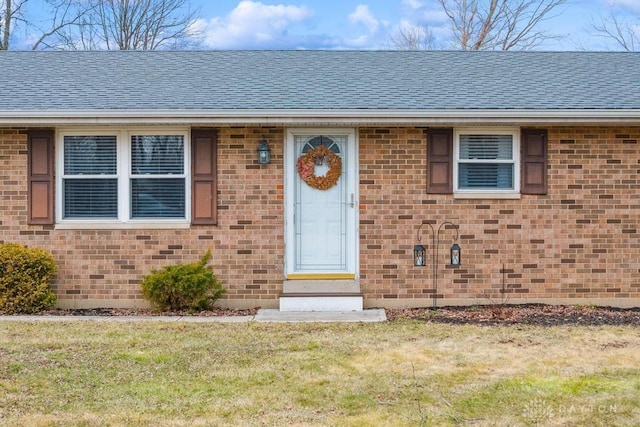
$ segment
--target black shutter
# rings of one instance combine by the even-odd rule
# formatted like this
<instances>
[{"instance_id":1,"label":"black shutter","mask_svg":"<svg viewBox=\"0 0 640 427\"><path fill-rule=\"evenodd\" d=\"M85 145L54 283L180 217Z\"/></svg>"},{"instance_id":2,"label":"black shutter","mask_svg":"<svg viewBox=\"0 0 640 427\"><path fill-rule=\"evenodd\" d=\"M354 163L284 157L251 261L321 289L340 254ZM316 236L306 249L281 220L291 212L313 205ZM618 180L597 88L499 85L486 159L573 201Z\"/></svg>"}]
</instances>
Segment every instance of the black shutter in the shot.
<instances>
[{"instance_id":1,"label":"black shutter","mask_svg":"<svg viewBox=\"0 0 640 427\"><path fill-rule=\"evenodd\" d=\"M449 194L453 193L453 129L430 129L427 133L427 154L428 158L427 165L427 192L437 194Z\"/></svg>"},{"instance_id":2,"label":"black shutter","mask_svg":"<svg viewBox=\"0 0 640 427\"><path fill-rule=\"evenodd\" d=\"M217 224L217 142L216 138L217 134L215 129L193 129L191 135L192 157L191 171L192 175L192 224L197 225L213 225Z\"/></svg>"},{"instance_id":3,"label":"black shutter","mask_svg":"<svg viewBox=\"0 0 640 427\"><path fill-rule=\"evenodd\" d=\"M547 194L547 131L536 129L522 129L521 170L521 193L542 195Z\"/></svg>"}]
</instances>

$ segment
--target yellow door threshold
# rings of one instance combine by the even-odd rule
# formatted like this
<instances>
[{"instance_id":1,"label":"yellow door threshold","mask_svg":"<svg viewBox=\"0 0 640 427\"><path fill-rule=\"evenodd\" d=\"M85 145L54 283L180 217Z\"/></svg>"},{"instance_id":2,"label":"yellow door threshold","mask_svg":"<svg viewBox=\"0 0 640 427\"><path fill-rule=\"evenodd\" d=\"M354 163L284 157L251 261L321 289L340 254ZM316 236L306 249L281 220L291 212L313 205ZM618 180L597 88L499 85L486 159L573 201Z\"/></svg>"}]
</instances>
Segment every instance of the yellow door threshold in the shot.
<instances>
[{"instance_id":1,"label":"yellow door threshold","mask_svg":"<svg viewBox=\"0 0 640 427\"><path fill-rule=\"evenodd\" d=\"M355 274L351 273L294 273L292 274L288 274L287 277L288 280L355 280Z\"/></svg>"}]
</instances>

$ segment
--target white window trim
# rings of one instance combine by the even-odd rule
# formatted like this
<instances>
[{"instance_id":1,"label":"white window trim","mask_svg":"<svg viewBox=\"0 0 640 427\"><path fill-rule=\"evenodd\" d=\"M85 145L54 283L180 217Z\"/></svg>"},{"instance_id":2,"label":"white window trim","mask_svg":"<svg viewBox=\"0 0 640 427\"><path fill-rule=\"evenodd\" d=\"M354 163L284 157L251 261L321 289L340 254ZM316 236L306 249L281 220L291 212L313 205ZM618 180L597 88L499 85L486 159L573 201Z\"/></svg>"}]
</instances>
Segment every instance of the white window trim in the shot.
<instances>
[{"instance_id":1,"label":"white window trim","mask_svg":"<svg viewBox=\"0 0 640 427\"><path fill-rule=\"evenodd\" d=\"M512 127L464 127L464 128L454 128L453 177L453 188L454 198L465 199L484 199L488 198L499 199L516 199L520 198L520 129ZM460 136L469 134L482 135L512 135L512 140L513 160L508 162L514 164L514 189L459 189L459 175Z\"/></svg>"},{"instance_id":2,"label":"white window trim","mask_svg":"<svg viewBox=\"0 0 640 427\"><path fill-rule=\"evenodd\" d=\"M56 160L56 190L55 199L56 229L180 229L189 227L191 218L191 153L190 132L188 128L153 128L142 127L138 128L115 129L111 128L87 128L61 129L57 131L55 152ZM117 139L117 168L118 190L118 219L62 219L63 205L62 182L64 175L64 136L83 136L85 135L114 135ZM130 169L131 160L130 145L131 135L180 135L184 137L184 173L178 177L185 178L185 219L166 219L162 218L144 219L130 219L130 183L132 175Z\"/></svg>"}]
</instances>

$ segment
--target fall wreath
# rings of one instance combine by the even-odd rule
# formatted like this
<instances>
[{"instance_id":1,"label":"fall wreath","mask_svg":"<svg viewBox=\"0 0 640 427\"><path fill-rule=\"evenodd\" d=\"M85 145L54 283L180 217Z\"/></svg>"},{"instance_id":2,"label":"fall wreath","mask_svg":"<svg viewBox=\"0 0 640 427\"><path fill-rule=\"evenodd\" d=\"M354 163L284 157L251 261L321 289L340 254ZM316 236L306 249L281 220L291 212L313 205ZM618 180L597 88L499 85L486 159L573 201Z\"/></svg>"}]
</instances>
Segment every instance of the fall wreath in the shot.
<instances>
[{"instance_id":1,"label":"fall wreath","mask_svg":"<svg viewBox=\"0 0 640 427\"><path fill-rule=\"evenodd\" d=\"M308 151L308 152L298 158L297 163L297 171L302 180L308 185L313 188L321 190L326 190L332 187L337 183L342 171L342 165L341 158L335 153L322 145ZM330 168L324 176L315 176L315 165L325 164Z\"/></svg>"}]
</instances>

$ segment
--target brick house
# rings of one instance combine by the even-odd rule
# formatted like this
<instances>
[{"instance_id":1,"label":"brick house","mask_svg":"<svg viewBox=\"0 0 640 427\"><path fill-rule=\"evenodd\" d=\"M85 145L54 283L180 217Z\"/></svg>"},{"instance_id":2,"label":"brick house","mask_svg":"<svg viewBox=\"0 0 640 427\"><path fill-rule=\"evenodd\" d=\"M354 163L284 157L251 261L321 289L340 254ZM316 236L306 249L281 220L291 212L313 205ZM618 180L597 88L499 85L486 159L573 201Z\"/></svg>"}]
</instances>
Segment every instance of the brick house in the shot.
<instances>
[{"instance_id":1,"label":"brick house","mask_svg":"<svg viewBox=\"0 0 640 427\"><path fill-rule=\"evenodd\" d=\"M170 263L196 260L209 248L213 249L213 268L228 290L220 304L232 307L279 307L289 310L314 310L528 302L640 306L640 245L638 232L640 181L640 53L536 52L210 51L206 52L0 52L0 144L1 170L0 241L43 247L53 252L59 267L55 287L61 307L119 307L146 306L138 288L141 276ZM449 249L455 241L461 248L461 266L449 266ZM414 248L418 243L426 248L426 267L414 266ZM270 147L270 163L261 165L256 151L263 140Z\"/></svg>"}]
</instances>

